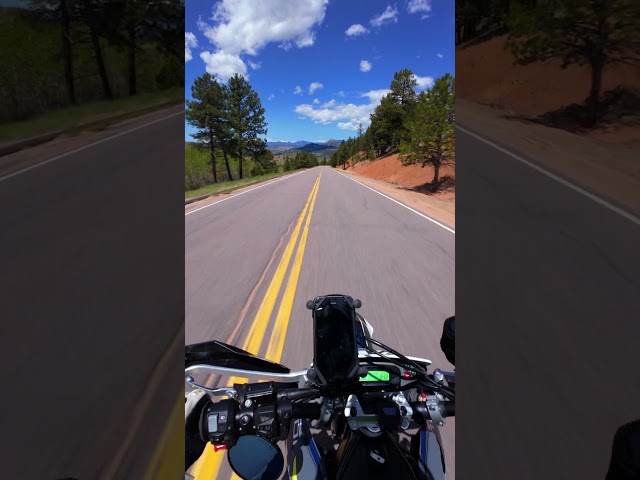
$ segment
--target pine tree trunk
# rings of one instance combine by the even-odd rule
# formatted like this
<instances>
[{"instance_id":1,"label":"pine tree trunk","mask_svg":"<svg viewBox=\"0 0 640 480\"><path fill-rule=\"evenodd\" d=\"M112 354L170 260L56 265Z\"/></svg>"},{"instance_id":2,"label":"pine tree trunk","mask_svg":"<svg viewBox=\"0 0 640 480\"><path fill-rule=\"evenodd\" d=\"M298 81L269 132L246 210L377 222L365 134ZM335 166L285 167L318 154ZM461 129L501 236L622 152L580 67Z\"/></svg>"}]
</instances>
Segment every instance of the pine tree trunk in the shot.
<instances>
[{"instance_id":1,"label":"pine tree trunk","mask_svg":"<svg viewBox=\"0 0 640 480\"><path fill-rule=\"evenodd\" d=\"M239 178L242 179L243 179L243 163L242 150L239 150L239 159L238 157L239 163Z\"/></svg>"},{"instance_id":2,"label":"pine tree trunk","mask_svg":"<svg viewBox=\"0 0 640 480\"><path fill-rule=\"evenodd\" d=\"M229 163L227 154L226 150L222 149L226 168L229 179L229 181L232 181L233 179L230 167L230 163Z\"/></svg>"},{"instance_id":3,"label":"pine tree trunk","mask_svg":"<svg viewBox=\"0 0 640 480\"><path fill-rule=\"evenodd\" d=\"M137 94L136 69L136 45L135 30L135 26L130 26L128 30L129 35L128 50L129 83L129 94L133 96Z\"/></svg>"},{"instance_id":4,"label":"pine tree trunk","mask_svg":"<svg viewBox=\"0 0 640 480\"><path fill-rule=\"evenodd\" d=\"M210 132L210 145L211 165L214 183L218 183L217 174L216 162L215 151L214 140L214 136L212 132Z\"/></svg>"},{"instance_id":5,"label":"pine tree trunk","mask_svg":"<svg viewBox=\"0 0 640 480\"><path fill-rule=\"evenodd\" d=\"M600 99L602 87L602 78L604 67L604 63L599 57L591 60L591 70L592 76L590 94L588 99L589 113L588 126L590 127L594 126L598 122L600 115Z\"/></svg>"},{"instance_id":6,"label":"pine tree trunk","mask_svg":"<svg viewBox=\"0 0 640 480\"><path fill-rule=\"evenodd\" d=\"M433 163L434 167L434 175L432 183L432 190L434 193L437 192L439 185L439 177L440 163L441 163L440 159L440 155L439 153L436 159L435 159Z\"/></svg>"},{"instance_id":7,"label":"pine tree trunk","mask_svg":"<svg viewBox=\"0 0 640 480\"><path fill-rule=\"evenodd\" d=\"M69 100L70 104L77 104L74 80L73 55L71 37L70 17L68 9L68 4L67 0L61 0L60 5L62 40L63 62L64 64L65 80Z\"/></svg>"},{"instance_id":8,"label":"pine tree trunk","mask_svg":"<svg viewBox=\"0 0 640 480\"><path fill-rule=\"evenodd\" d=\"M105 65L99 38L96 31L94 26L92 25L90 29L91 38L93 46L95 58L97 63L99 74L103 88L103 93L105 98L109 100L113 100L113 96L108 77Z\"/></svg>"}]
</instances>

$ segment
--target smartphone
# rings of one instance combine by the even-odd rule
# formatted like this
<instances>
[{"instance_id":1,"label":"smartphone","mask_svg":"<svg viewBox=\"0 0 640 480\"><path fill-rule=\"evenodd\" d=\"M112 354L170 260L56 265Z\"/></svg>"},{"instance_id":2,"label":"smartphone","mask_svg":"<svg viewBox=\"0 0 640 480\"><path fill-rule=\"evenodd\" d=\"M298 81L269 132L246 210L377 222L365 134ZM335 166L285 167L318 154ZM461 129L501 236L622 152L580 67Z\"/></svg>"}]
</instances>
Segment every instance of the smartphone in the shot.
<instances>
[{"instance_id":1,"label":"smartphone","mask_svg":"<svg viewBox=\"0 0 640 480\"><path fill-rule=\"evenodd\" d=\"M314 331L314 368L318 385L325 386L337 385L347 383L357 378L359 364L356 337L356 315L354 306L348 297L337 295L330 295L316 299L313 311Z\"/></svg>"}]
</instances>

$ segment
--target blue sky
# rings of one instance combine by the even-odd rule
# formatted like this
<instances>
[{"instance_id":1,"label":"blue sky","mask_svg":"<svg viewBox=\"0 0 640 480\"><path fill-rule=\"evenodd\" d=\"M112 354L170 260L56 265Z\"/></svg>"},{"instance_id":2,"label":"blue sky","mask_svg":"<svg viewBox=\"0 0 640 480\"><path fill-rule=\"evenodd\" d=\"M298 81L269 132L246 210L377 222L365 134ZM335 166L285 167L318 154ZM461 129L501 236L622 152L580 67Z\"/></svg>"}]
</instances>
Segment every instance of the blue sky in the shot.
<instances>
[{"instance_id":1,"label":"blue sky","mask_svg":"<svg viewBox=\"0 0 640 480\"><path fill-rule=\"evenodd\" d=\"M190 89L194 79L207 71L224 83L234 73L245 75L258 94L265 109L268 126L267 140L276 141L324 141L355 136L358 122L368 127L370 114L388 89L394 73L404 68L410 68L419 82L418 90L429 88L434 79L446 73L455 74L454 25L454 0L403 0L396 2L371 0L186 0L185 67L186 97L191 98ZM192 126L185 125L185 138L191 141Z\"/></svg>"}]
</instances>

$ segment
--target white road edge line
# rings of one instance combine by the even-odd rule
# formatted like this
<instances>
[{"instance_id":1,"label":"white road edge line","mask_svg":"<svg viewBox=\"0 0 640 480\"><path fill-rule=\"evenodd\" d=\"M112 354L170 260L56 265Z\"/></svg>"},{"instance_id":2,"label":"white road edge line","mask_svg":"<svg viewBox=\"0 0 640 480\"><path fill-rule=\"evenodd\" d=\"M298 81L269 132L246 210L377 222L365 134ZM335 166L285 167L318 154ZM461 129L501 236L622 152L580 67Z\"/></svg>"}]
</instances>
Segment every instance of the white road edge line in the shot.
<instances>
[{"instance_id":1,"label":"white road edge line","mask_svg":"<svg viewBox=\"0 0 640 480\"><path fill-rule=\"evenodd\" d=\"M455 235L455 231L449 227L414 209L402 203L397 200L390 197L356 180L347 174L343 174L339 172L335 172L340 174L340 175L349 179L392 201L405 208L432 222L450 232Z\"/></svg>"},{"instance_id":2,"label":"white road edge line","mask_svg":"<svg viewBox=\"0 0 640 480\"><path fill-rule=\"evenodd\" d=\"M208 207L212 206L241 195L275 183L279 181L294 177L305 172L303 171L282 177L267 183L263 183L255 187L250 189L228 197L226 197L220 200L189 211L185 213L185 216L196 212Z\"/></svg>"},{"instance_id":3,"label":"white road edge line","mask_svg":"<svg viewBox=\"0 0 640 480\"><path fill-rule=\"evenodd\" d=\"M618 207L595 195L574 184L555 174L550 172L530 161L474 133L456 124L456 128L482 142L526 165L535 170L582 195L594 201L604 207L616 213L640 226L640 219L632 214Z\"/></svg>"},{"instance_id":4,"label":"white road edge line","mask_svg":"<svg viewBox=\"0 0 640 480\"><path fill-rule=\"evenodd\" d=\"M110 140L157 123L173 117L177 115L184 115L184 111L180 111L175 113L130 129L105 138L70 151L61 154L39 163L30 166L9 174L0 178L1 181L8 179L47 164L64 157Z\"/></svg>"}]
</instances>

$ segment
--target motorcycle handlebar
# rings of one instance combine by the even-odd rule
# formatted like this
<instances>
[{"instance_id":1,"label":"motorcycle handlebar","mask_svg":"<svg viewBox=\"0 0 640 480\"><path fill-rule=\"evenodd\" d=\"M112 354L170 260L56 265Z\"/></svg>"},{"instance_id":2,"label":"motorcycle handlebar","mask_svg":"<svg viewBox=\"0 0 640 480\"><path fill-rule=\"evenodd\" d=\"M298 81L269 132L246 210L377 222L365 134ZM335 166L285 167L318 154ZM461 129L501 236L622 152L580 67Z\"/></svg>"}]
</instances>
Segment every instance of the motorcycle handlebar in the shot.
<instances>
[{"instance_id":1,"label":"motorcycle handlebar","mask_svg":"<svg viewBox=\"0 0 640 480\"><path fill-rule=\"evenodd\" d=\"M455 401L438 401L436 407L439 412L431 412L426 403L422 402L409 402L414 412L413 420L417 422L422 422L427 420L431 420L437 422L440 418L455 417Z\"/></svg>"},{"instance_id":2,"label":"motorcycle handlebar","mask_svg":"<svg viewBox=\"0 0 640 480\"><path fill-rule=\"evenodd\" d=\"M455 417L455 402L453 401L448 401L446 402L442 402L440 405L444 408L441 408L441 412L442 412L444 417Z\"/></svg>"},{"instance_id":3,"label":"motorcycle handlebar","mask_svg":"<svg viewBox=\"0 0 640 480\"><path fill-rule=\"evenodd\" d=\"M318 403L292 403L292 414L293 418L300 419L316 419L320 416L321 412L321 405Z\"/></svg>"},{"instance_id":4,"label":"motorcycle handlebar","mask_svg":"<svg viewBox=\"0 0 640 480\"><path fill-rule=\"evenodd\" d=\"M238 436L256 433L260 433L274 439L285 439L291 425L291 419L319 419L323 410L320 403L292 402L285 397L259 404L252 405L252 401L247 401L242 409L236 400L228 399L210 403L203 414L201 431L207 435L212 443L222 443L233 445ZM455 416L455 401L439 401L431 402L418 401L409 403L413 411L411 418L417 423L431 421L442 426L443 418ZM374 420L364 418L365 422ZM379 421L384 423L384 419L380 417ZM371 417L371 413L364 416Z\"/></svg>"}]
</instances>

